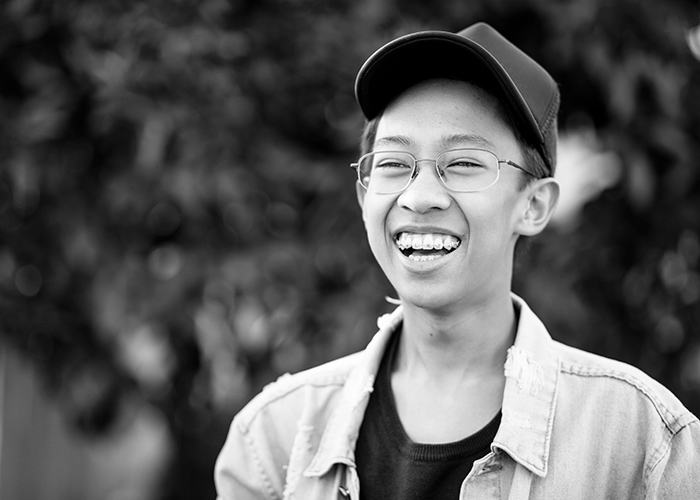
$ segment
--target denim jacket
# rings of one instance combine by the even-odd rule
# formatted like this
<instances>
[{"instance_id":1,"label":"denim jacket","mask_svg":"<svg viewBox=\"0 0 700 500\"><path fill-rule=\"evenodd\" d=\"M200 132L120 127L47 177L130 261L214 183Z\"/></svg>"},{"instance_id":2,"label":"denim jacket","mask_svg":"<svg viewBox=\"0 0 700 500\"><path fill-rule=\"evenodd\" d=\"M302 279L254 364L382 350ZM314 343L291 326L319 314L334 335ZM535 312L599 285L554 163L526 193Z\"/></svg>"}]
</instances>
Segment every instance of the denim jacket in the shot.
<instances>
[{"instance_id":1,"label":"denim jacket","mask_svg":"<svg viewBox=\"0 0 700 500\"><path fill-rule=\"evenodd\" d=\"M546 329L522 299L512 295L519 317L515 343L509 350L505 367L506 382L502 410L502 421L489 454L475 463L461 486L460 499L616 499L700 499L700 421L665 388L640 371L628 365L568 347L552 340ZM375 377L389 338L403 318L400 305L392 314L379 319L379 330L364 351L294 375L286 375L267 387L236 415L214 469L218 500L296 499L300 500L359 499L360 486L355 463L354 448Z\"/></svg>"}]
</instances>

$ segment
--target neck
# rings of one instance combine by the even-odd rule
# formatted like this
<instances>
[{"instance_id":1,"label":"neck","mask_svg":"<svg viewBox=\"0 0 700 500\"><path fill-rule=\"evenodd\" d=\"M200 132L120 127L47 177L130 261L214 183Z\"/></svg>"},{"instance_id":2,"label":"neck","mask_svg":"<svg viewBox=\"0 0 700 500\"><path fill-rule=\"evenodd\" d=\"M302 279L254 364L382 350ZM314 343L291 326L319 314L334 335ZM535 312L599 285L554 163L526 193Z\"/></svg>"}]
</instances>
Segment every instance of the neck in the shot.
<instances>
[{"instance_id":1,"label":"neck","mask_svg":"<svg viewBox=\"0 0 700 500\"><path fill-rule=\"evenodd\" d=\"M476 377L492 376L502 377L507 350L513 344L516 327L516 318L510 294L506 294L497 300L466 307L457 314L440 314L433 311L404 304L404 318L402 336L395 369L419 378L425 377L436 381L457 382Z\"/></svg>"}]
</instances>

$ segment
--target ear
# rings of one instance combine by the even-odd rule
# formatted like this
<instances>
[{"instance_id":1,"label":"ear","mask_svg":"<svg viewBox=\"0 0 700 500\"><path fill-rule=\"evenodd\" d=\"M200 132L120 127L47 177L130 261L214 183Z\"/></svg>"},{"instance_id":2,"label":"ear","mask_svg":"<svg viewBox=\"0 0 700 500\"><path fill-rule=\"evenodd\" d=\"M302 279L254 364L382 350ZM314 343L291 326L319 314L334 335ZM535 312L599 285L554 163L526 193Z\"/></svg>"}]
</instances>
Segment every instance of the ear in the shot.
<instances>
[{"instance_id":1,"label":"ear","mask_svg":"<svg viewBox=\"0 0 700 500\"><path fill-rule=\"evenodd\" d=\"M364 189L358 180L357 182L356 180L356 192L358 203L363 213L363 219L364 217L364 201L366 193L365 187Z\"/></svg>"},{"instance_id":2,"label":"ear","mask_svg":"<svg viewBox=\"0 0 700 500\"><path fill-rule=\"evenodd\" d=\"M536 181L526 188L528 202L524 213L517 226L516 231L523 236L533 236L540 233L547 225L556 207L560 193L560 187L558 182L552 178L544 178Z\"/></svg>"}]
</instances>

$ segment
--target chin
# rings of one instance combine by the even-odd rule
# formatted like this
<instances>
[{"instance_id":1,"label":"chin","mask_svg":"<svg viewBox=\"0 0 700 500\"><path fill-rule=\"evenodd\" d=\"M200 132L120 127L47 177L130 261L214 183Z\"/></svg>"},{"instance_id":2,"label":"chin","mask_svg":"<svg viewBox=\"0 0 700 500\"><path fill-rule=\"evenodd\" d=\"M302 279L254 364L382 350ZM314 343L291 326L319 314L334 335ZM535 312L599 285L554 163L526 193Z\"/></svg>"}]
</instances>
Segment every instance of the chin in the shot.
<instances>
[{"instance_id":1,"label":"chin","mask_svg":"<svg viewBox=\"0 0 700 500\"><path fill-rule=\"evenodd\" d=\"M400 291L397 291L402 303L408 305L437 312L449 309L455 303L455 295L446 293L443 291L432 291L424 288Z\"/></svg>"}]
</instances>

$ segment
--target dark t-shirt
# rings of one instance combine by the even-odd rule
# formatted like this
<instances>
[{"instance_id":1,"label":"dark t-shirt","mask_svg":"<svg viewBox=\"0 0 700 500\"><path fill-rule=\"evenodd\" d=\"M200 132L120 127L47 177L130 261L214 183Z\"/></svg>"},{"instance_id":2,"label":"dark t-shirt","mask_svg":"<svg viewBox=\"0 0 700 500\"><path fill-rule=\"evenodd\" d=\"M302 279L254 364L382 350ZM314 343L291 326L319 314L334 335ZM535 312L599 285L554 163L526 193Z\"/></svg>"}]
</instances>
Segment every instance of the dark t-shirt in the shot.
<instances>
[{"instance_id":1,"label":"dark t-shirt","mask_svg":"<svg viewBox=\"0 0 700 500\"><path fill-rule=\"evenodd\" d=\"M474 461L487 455L500 424L501 416L500 412L480 431L460 441L442 444L421 444L413 442L406 434L400 421L391 389L390 374L398 344L399 332L392 338L382 361L373 392L370 399L360 431L356 448L356 460L360 482L360 500L457 500L462 482L470 471Z\"/></svg>"}]
</instances>

